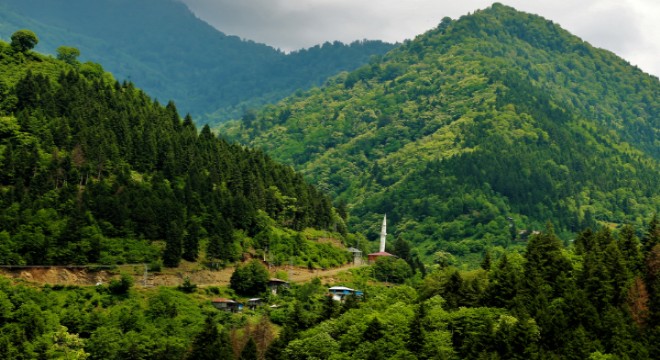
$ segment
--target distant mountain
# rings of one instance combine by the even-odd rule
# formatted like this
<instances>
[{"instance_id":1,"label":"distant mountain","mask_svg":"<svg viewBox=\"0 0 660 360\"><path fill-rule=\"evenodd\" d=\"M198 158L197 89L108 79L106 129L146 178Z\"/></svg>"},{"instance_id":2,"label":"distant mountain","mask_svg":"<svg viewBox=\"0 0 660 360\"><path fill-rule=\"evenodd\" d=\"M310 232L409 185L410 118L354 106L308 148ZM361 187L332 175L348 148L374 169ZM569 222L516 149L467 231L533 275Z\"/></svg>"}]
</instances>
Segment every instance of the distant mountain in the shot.
<instances>
[{"instance_id":1,"label":"distant mountain","mask_svg":"<svg viewBox=\"0 0 660 360\"><path fill-rule=\"evenodd\" d=\"M302 171L308 178L349 206L352 225L376 238L381 215L386 212L395 235L420 243L429 255L441 249L460 255L483 251L486 247L510 245L550 220L564 237L586 226L615 225L629 222L640 225L660 208L660 82L607 51L593 47L549 21L496 3L490 8L453 20L445 17L438 27L395 49L376 62L330 80L326 86L287 99L260 112L258 116L227 124L221 130L226 137L254 146Z\"/></svg>"},{"instance_id":2,"label":"distant mountain","mask_svg":"<svg viewBox=\"0 0 660 360\"><path fill-rule=\"evenodd\" d=\"M0 38L7 40L14 31L23 28L33 30L40 38L38 51L54 54L57 46L66 45L80 48L83 59L101 63L120 80L129 79L163 102L174 100L182 111L191 113L201 122L215 122L240 117L247 109L279 100L299 89L305 89L322 84L325 79L342 71L354 69L368 62L371 56L383 54L394 46L378 41L363 41L350 44L328 43L308 49L286 54L269 46L223 34L199 19L182 2L171 0L0 0Z\"/></svg>"}]
</instances>

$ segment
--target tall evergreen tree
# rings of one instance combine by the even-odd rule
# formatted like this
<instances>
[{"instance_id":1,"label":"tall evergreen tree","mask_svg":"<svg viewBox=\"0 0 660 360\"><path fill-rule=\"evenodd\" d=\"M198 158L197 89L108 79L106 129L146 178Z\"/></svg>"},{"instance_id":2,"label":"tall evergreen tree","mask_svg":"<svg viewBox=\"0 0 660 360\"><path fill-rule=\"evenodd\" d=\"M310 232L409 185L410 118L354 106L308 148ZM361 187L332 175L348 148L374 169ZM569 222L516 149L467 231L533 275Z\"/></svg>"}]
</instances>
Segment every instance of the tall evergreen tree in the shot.
<instances>
[{"instance_id":1,"label":"tall evergreen tree","mask_svg":"<svg viewBox=\"0 0 660 360\"><path fill-rule=\"evenodd\" d=\"M257 347L256 343L252 337L251 336L243 348L240 354L239 360L257 360L258 358Z\"/></svg>"},{"instance_id":2,"label":"tall evergreen tree","mask_svg":"<svg viewBox=\"0 0 660 360\"><path fill-rule=\"evenodd\" d=\"M215 322L210 316L206 318L202 331L195 336L193 340L192 347L187 357L189 360L233 360L233 354L229 337L226 331L219 332Z\"/></svg>"},{"instance_id":3,"label":"tall evergreen tree","mask_svg":"<svg viewBox=\"0 0 660 360\"><path fill-rule=\"evenodd\" d=\"M413 318L409 325L409 338L406 344L407 349L412 353L417 355L417 359L425 359L424 353L425 335L425 324L427 313L425 304L422 301L418 306Z\"/></svg>"},{"instance_id":4,"label":"tall evergreen tree","mask_svg":"<svg viewBox=\"0 0 660 360\"><path fill-rule=\"evenodd\" d=\"M620 231L618 241L619 248L626 262L629 272L635 273L642 270L643 257L639 240L635 233L635 229L630 224L626 224Z\"/></svg>"},{"instance_id":5,"label":"tall evergreen tree","mask_svg":"<svg viewBox=\"0 0 660 360\"><path fill-rule=\"evenodd\" d=\"M571 261L563 254L563 246L560 240L555 234L552 225L548 224L545 231L535 236L533 236L528 245L524 256L526 260L525 267L525 271L528 276L534 274L538 275L543 282L549 285L553 288L556 288L557 280L561 274L569 272L572 268ZM537 284L533 286L536 290L540 290Z\"/></svg>"},{"instance_id":6,"label":"tall evergreen tree","mask_svg":"<svg viewBox=\"0 0 660 360\"><path fill-rule=\"evenodd\" d=\"M166 229L166 246L163 255L163 262L165 266L170 267L177 267L180 263L182 251L182 245L183 231L177 221L170 221Z\"/></svg>"},{"instance_id":7,"label":"tall evergreen tree","mask_svg":"<svg viewBox=\"0 0 660 360\"><path fill-rule=\"evenodd\" d=\"M643 237L642 242L644 253L647 254L657 245L660 244L660 219L658 219L658 213L654 213L652 218L647 227L647 229Z\"/></svg>"},{"instance_id":8,"label":"tall evergreen tree","mask_svg":"<svg viewBox=\"0 0 660 360\"><path fill-rule=\"evenodd\" d=\"M192 218L188 220L183 241L183 249L182 258L188 261L192 262L196 261L198 256L199 250L199 241L202 235L202 229L201 222L199 218Z\"/></svg>"}]
</instances>

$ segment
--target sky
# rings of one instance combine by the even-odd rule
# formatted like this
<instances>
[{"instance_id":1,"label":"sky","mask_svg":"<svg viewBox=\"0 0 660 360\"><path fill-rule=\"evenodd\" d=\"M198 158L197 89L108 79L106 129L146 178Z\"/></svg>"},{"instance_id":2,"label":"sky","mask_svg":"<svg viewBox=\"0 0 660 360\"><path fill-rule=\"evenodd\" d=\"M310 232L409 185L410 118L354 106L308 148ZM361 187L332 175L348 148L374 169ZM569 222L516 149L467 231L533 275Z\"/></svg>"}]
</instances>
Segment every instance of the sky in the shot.
<instances>
[{"instance_id":1,"label":"sky","mask_svg":"<svg viewBox=\"0 0 660 360\"><path fill-rule=\"evenodd\" d=\"M412 38L437 26L443 17L448 16L454 19L478 9L489 7L495 0L282 0L181 0L200 18L224 33L266 44L287 51L310 47L328 41L338 40L346 43L364 39L397 42ZM610 50L646 72L660 77L660 0L504 0L499 2L522 11L538 14L556 23L594 46Z\"/></svg>"}]
</instances>

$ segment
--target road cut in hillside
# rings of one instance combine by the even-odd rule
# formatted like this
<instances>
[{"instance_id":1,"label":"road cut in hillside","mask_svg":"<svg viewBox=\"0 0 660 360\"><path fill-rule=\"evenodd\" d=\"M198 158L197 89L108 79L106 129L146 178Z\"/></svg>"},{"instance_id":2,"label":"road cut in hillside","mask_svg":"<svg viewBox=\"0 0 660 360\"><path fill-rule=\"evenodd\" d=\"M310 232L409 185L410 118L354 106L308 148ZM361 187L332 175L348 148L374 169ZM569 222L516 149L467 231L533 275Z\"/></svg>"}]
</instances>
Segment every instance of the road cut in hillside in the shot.
<instances>
[{"instance_id":1,"label":"road cut in hillside","mask_svg":"<svg viewBox=\"0 0 660 360\"><path fill-rule=\"evenodd\" d=\"M89 286L106 283L123 272L133 275L136 286L145 286L145 273L143 264L123 265L111 270L101 270L89 267L73 266L69 267L65 266L6 267L0 269L0 275L7 278L24 280L28 282L43 285ZM205 269L167 269L161 272L146 272L146 286L179 286L187 276L193 284L200 286L227 286L235 267L228 267L217 271ZM317 277L324 279L331 278L344 271L361 266L361 265L348 264L337 268L312 270L302 267L295 267L287 266L270 268L270 273L274 278L276 273L287 273L289 282L305 282Z\"/></svg>"}]
</instances>

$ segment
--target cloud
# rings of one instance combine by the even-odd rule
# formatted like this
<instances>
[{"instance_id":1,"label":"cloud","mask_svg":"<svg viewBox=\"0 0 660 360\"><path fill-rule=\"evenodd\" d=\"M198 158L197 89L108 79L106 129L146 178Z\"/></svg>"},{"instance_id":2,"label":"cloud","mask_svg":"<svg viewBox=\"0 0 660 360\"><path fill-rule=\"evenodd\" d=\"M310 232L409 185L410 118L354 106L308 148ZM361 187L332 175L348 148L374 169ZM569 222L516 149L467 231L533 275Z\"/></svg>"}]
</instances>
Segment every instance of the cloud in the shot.
<instances>
[{"instance_id":1,"label":"cloud","mask_svg":"<svg viewBox=\"0 0 660 360\"><path fill-rule=\"evenodd\" d=\"M347 42L364 39L379 39L391 42L412 38L434 27L446 16L457 18L472 11L490 6L494 0L378 0L180 0L187 4L199 17L223 32L270 45L288 51L336 40ZM660 3L655 0L536 0L509 0L502 2L520 10L538 14L559 24L564 28L594 45L614 52L648 72L660 75L660 31Z\"/></svg>"}]
</instances>

